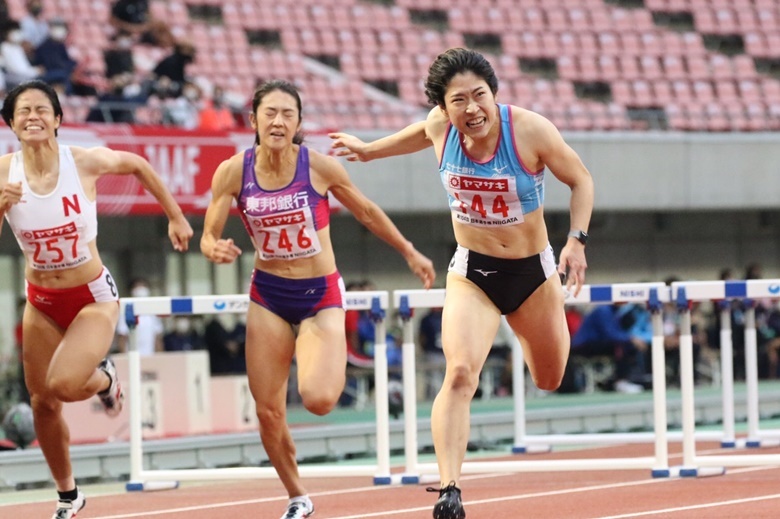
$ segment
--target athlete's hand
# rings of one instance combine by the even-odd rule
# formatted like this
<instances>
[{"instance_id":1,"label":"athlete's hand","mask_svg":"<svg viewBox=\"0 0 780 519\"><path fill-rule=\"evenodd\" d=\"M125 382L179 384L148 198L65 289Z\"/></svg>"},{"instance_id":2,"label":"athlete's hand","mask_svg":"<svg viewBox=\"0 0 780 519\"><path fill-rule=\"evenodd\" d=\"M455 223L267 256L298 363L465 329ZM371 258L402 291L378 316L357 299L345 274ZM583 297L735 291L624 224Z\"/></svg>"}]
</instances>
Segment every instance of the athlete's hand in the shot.
<instances>
[{"instance_id":1,"label":"athlete's hand","mask_svg":"<svg viewBox=\"0 0 780 519\"><path fill-rule=\"evenodd\" d=\"M330 146L334 151L335 156L341 157L345 157L347 161L356 162L356 161L365 162L371 160L367 155L365 150L366 143L353 135L339 132L328 134L333 141Z\"/></svg>"},{"instance_id":2,"label":"athlete's hand","mask_svg":"<svg viewBox=\"0 0 780 519\"><path fill-rule=\"evenodd\" d=\"M415 249L406 259L410 269L423 283L424 289L429 289L433 286L436 276L432 261L420 253Z\"/></svg>"},{"instance_id":3,"label":"athlete's hand","mask_svg":"<svg viewBox=\"0 0 780 519\"><path fill-rule=\"evenodd\" d=\"M562 250L560 255L558 269L559 274L565 277L565 289L575 297L578 295L585 281L585 271L587 268L587 264L584 251L585 246L575 240L570 239Z\"/></svg>"},{"instance_id":4,"label":"athlete's hand","mask_svg":"<svg viewBox=\"0 0 780 519\"><path fill-rule=\"evenodd\" d=\"M0 211L5 212L11 208L14 205L21 202L22 192L22 185L20 181L15 183L6 183L0 190Z\"/></svg>"},{"instance_id":5,"label":"athlete's hand","mask_svg":"<svg viewBox=\"0 0 780 519\"><path fill-rule=\"evenodd\" d=\"M233 238L227 239L220 239L216 241L209 256L209 260L218 264L232 263L242 252L240 248L234 244Z\"/></svg>"},{"instance_id":6,"label":"athlete's hand","mask_svg":"<svg viewBox=\"0 0 780 519\"><path fill-rule=\"evenodd\" d=\"M194 233L188 221L182 216L169 221L168 235L175 250L180 252L184 252L188 250L189 242Z\"/></svg>"}]
</instances>

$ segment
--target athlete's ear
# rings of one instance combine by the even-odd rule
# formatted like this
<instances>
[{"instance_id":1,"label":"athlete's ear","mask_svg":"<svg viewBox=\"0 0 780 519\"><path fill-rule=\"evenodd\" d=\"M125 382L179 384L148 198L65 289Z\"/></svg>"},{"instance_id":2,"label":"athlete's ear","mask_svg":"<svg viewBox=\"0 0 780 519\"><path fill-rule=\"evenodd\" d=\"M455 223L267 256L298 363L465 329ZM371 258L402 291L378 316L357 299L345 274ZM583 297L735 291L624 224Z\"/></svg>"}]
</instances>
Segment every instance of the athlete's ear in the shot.
<instances>
[{"instance_id":1,"label":"athlete's ear","mask_svg":"<svg viewBox=\"0 0 780 519\"><path fill-rule=\"evenodd\" d=\"M250 112L249 115L249 121L252 128L256 130L257 128L257 123L255 114L252 112Z\"/></svg>"}]
</instances>

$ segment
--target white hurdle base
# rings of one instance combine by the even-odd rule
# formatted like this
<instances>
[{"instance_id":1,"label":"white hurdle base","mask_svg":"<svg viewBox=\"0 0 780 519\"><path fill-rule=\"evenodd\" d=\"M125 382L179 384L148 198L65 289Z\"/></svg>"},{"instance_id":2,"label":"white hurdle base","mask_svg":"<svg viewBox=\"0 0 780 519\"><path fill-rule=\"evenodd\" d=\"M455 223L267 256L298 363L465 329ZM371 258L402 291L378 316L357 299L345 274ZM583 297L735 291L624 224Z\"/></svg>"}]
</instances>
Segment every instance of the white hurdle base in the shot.
<instances>
[{"instance_id":1,"label":"white hurdle base","mask_svg":"<svg viewBox=\"0 0 780 519\"><path fill-rule=\"evenodd\" d=\"M161 490L177 488L180 481L214 481L254 479L275 479L279 476L273 467L229 467L216 470L208 469L144 470L137 475L136 479L126 484L126 490L131 491L140 491ZM401 484L403 474L378 474L378 465L332 466L299 466L299 473L301 477L314 477L329 478L333 477L370 476L374 478L374 484L378 485Z\"/></svg>"},{"instance_id":2,"label":"white hurdle base","mask_svg":"<svg viewBox=\"0 0 780 519\"><path fill-rule=\"evenodd\" d=\"M523 439L524 443L513 447L513 452L520 453L547 452L554 445L591 444L642 443L652 443L656 436L654 432L629 432L627 433L601 433L526 435ZM699 431L695 434L697 439L707 441L721 441L724 434L720 431ZM683 437L682 431L668 431L667 438L671 441L682 441Z\"/></svg>"}]
</instances>

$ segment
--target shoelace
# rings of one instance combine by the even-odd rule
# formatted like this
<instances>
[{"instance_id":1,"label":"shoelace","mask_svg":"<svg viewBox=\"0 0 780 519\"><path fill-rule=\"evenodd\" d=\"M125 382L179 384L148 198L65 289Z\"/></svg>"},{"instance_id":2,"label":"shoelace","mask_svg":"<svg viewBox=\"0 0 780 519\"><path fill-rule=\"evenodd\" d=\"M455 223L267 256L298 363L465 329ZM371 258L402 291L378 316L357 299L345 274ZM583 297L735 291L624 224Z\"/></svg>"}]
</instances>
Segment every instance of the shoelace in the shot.
<instances>
[{"instance_id":1,"label":"shoelace","mask_svg":"<svg viewBox=\"0 0 780 519\"><path fill-rule=\"evenodd\" d=\"M453 491L457 491L458 489L454 481L450 481L450 482L446 487L440 488L429 487L425 490L428 492L438 492L440 497L446 493Z\"/></svg>"},{"instance_id":2,"label":"shoelace","mask_svg":"<svg viewBox=\"0 0 780 519\"><path fill-rule=\"evenodd\" d=\"M72 510L73 506L72 502L60 501L57 508L55 517L58 519L65 519L68 517L68 513Z\"/></svg>"}]
</instances>

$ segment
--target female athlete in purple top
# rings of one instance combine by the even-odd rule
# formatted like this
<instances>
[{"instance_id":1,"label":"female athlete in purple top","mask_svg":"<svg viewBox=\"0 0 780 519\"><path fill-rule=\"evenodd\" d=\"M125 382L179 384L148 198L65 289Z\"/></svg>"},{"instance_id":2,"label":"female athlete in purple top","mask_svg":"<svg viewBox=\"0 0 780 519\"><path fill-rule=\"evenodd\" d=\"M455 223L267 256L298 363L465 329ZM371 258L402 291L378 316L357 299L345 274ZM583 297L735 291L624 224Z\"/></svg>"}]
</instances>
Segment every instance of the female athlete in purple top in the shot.
<instances>
[{"instance_id":1,"label":"female athlete in purple top","mask_svg":"<svg viewBox=\"0 0 780 519\"><path fill-rule=\"evenodd\" d=\"M289 494L290 501L283 517L293 519L307 517L313 513L313 506L299 478L294 446L286 421L286 397L289 369L294 355L297 363L298 387L306 409L318 415L325 415L333 409L345 385L346 352L344 287L336 265L329 232L328 191L367 228L398 251L428 289L436 277L431 261L420 253L401 234L384 212L353 185L342 165L335 159L301 146L301 100L295 87L285 81L271 81L255 91L250 121L257 134L256 146L251 150L237 154L219 165L212 182L212 199L206 213L201 248L204 255L213 263L231 263L241 252L231 238L221 238L233 199L238 202L244 223L255 247L255 265L247 323L247 366L250 388L255 401L263 446ZM292 324L300 324L296 336Z\"/></svg>"},{"instance_id":2,"label":"female athlete in purple top","mask_svg":"<svg viewBox=\"0 0 780 519\"><path fill-rule=\"evenodd\" d=\"M561 251L558 272L568 275L567 284L579 292L587 267L584 247L595 194L591 177L575 151L568 146L556 128L542 116L519 107L497 104L498 81L490 63L480 53L456 47L439 55L432 64L425 84L427 96L433 107L426 120L415 123L393 135L368 143L343 133L331 134L338 155L362 161L415 152L432 146L439 162L439 172L447 192L458 248L450 264L443 315L442 340L446 363L445 380L432 408L432 433L443 487L433 511L434 519L464 519L458 484L469 435L469 406L479 381L479 375L497 331L500 317L503 313L522 344L525 359L537 387L548 390L558 388L567 361L570 340L563 309L564 295L544 221L542 180L545 167L571 189L569 239Z\"/></svg>"}]
</instances>

